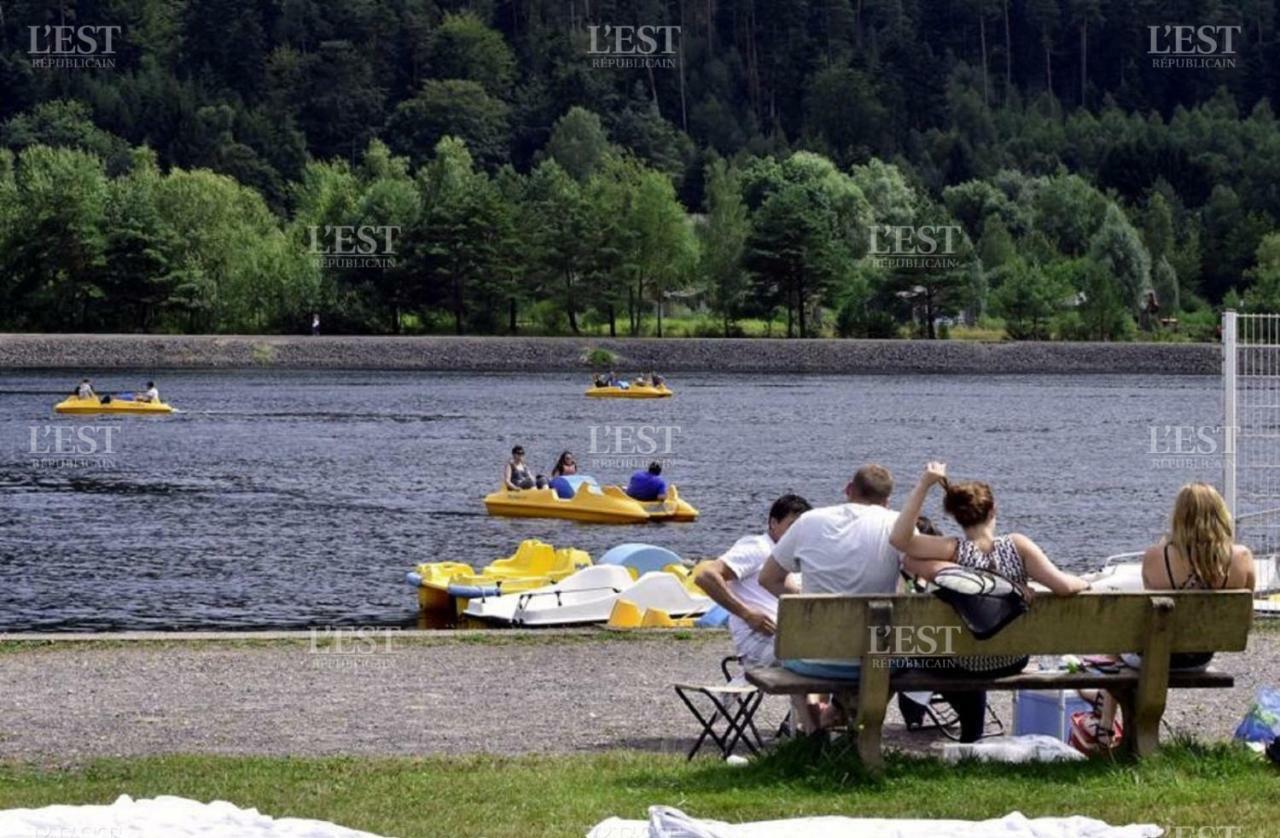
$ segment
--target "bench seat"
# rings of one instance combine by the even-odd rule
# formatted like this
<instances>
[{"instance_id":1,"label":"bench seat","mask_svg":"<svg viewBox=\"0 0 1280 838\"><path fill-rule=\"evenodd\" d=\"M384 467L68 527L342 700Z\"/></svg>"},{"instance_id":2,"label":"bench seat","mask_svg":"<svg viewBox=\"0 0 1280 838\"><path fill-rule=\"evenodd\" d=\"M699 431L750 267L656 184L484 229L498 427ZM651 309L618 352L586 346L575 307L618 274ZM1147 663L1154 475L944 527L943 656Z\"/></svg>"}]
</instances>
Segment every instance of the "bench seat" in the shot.
<instances>
[{"instance_id":1,"label":"bench seat","mask_svg":"<svg viewBox=\"0 0 1280 838\"><path fill-rule=\"evenodd\" d=\"M998 678L986 678L980 675L938 674L925 670L903 671L890 676L890 689L901 692L974 689L992 691L1043 690L1071 690L1093 688L1136 688L1139 680L1139 671L1127 668L1118 673L1030 671ZM747 669L746 674L747 681L769 694L792 695L857 691L857 681L816 678L799 674L779 666ZM1168 688L1229 688L1234 686L1235 680L1233 675L1210 668L1202 671L1170 671Z\"/></svg>"}]
</instances>

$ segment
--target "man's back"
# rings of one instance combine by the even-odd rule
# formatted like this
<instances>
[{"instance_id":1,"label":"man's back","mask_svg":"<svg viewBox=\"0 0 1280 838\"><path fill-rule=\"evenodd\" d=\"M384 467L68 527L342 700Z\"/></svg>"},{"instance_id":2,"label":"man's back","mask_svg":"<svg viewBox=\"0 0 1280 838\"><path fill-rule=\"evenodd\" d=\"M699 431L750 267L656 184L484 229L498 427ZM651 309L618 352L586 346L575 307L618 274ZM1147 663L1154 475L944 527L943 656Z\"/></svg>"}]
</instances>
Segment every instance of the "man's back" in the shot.
<instances>
[{"instance_id":1,"label":"man's back","mask_svg":"<svg viewBox=\"0 0 1280 838\"><path fill-rule=\"evenodd\" d=\"M667 488L666 482L659 476L646 471L637 471L631 476L626 492L630 497L644 501L653 501L665 496Z\"/></svg>"},{"instance_id":2,"label":"man's back","mask_svg":"<svg viewBox=\"0 0 1280 838\"><path fill-rule=\"evenodd\" d=\"M894 593L899 577L900 556L889 543L888 538L898 514L883 506L847 503L808 511L796 521L773 549L773 557L787 572L801 572L803 593Z\"/></svg>"}]
</instances>

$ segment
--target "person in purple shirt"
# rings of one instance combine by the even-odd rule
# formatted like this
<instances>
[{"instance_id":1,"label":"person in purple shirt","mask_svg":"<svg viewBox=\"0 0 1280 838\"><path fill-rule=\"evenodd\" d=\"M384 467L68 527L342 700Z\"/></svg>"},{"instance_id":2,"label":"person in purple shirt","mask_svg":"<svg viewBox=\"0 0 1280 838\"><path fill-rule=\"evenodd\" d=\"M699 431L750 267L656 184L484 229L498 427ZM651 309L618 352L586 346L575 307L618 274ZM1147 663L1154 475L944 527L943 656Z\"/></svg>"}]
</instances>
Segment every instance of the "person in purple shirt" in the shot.
<instances>
[{"instance_id":1,"label":"person in purple shirt","mask_svg":"<svg viewBox=\"0 0 1280 838\"><path fill-rule=\"evenodd\" d=\"M640 501L646 501L665 500L667 489L667 482L660 477L662 469L661 464L655 461L650 464L647 471L637 471L631 477L626 492L628 496Z\"/></svg>"}]
</instances>

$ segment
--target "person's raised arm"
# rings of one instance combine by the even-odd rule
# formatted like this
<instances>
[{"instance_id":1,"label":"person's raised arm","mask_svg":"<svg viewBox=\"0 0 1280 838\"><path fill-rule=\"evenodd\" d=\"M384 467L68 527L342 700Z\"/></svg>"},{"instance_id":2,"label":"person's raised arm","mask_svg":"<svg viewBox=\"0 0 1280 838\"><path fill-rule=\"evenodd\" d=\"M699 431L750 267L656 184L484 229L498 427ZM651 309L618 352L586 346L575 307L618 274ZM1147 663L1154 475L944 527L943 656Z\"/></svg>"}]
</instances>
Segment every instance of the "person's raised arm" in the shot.
<instances>
[{"instance_id":1,"label":"person's raised arm","mask_svg":"<svg viewBox=\"0 0 1280 838\"><path fill-rule=\"evenodd\" d=\"M915 523L920 514L924 500L933 484L946 480L946 464L939 462L929 462L919 481L909 495L892 529L889 540L893 547L904 554L920 560L950 560L954 554L956 542L954 538L920 534L915 531Z\"/></svg>"},{"instance_id":2,"label":"person's raised arm","mask_svg":"<svg viewBox=\"0 0 1280 838\"><path fill-rule=\"evenodd\" d=\"M749 606L736 596L729 586L730 582L737 581L738 577L723 559L717 559L699 564L695 570L694 577L695 583L715 602L748 624L753 630L766 635L773 635L777 629L772 617L765 613Z\"/></svg>"},{"instance_id":3,"label":"person's raised arm","mask_svg":"<svg viewBox=\"0 0 1280 838\"><path fill-rule=\"evenodd\" d=\"M766 561L759 575L759 584L767 591L779 597L788 592L787 587L787 581L788 571L778 563L774 557L770 556Z\"/></svg>"},{"instance_id":4,"label":"person's raised arm","mask_svg":"<svg viewBox=\"0 0 1280 838\"><path fill-rule=\"evenodd\" d=\"M1022 559L1029 577L1043 585L1056 595L1071 595L1087 589L1091 586L1086 580L1072 574L1065 573L1057 568L1033 540L1021 534L1013 534L1010 538Z\"/></svg>"}]
</instances>

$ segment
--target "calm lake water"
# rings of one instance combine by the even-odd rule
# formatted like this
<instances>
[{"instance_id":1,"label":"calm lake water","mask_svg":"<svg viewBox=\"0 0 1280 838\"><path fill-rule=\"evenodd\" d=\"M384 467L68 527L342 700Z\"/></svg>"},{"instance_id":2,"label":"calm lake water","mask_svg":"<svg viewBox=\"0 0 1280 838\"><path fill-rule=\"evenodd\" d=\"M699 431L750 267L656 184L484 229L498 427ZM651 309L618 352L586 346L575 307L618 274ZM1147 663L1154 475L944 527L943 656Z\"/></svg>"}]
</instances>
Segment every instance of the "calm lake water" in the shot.
<instances>
[{"instance_id":1,"label":"calm lake water","mask_svg":"<svg viewBox=\"0 0 1280 838\"><path fill-rule=\"evenodd\" d=\"M1109 554L1142 548L1161 530L1174 494L1189 479L1218 479L1219 467L1210 461L1174 462L1152 454L1152 427L1217 425L1221 417L1220 379L1213 377L1094 376L998 377L864 377L679 375L671 382L677 397L658 402L585 399L583 376L340 372L222 371L94 374L99 390L129 389L154 376L164 397L183 413L163 418L57 417L50 409L80 376L78 372L0 372L0 630L232 629L412 623L417 605L403 573L421 561L459 560L482 566L533 537L599 554L623 540L656 542L692 559L716 554L743 534L762 530L769 502L782 492L797 491L816 504L834 503L856 465L877 460L894 470L902 500L927 457L946 458L955 477L989 480L996 490L1003 528L1027 532L1061 565L1079 569L1096 566ZM548 470L560 449L571 449L601 482L622 482L655 444L670 477L703 514L697 523L604 528L557 521L489 518L480 499L498 485L502 463L515 443L526 446L533 469ZM50 453L58 428L99 445L98 453L60 462ZM942 519L936 496L929 514Z\"/></svg>"}]
</instances>

